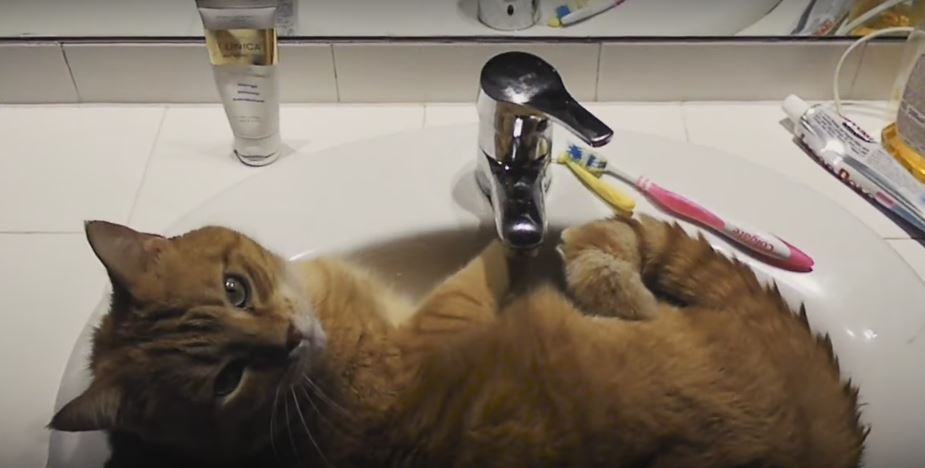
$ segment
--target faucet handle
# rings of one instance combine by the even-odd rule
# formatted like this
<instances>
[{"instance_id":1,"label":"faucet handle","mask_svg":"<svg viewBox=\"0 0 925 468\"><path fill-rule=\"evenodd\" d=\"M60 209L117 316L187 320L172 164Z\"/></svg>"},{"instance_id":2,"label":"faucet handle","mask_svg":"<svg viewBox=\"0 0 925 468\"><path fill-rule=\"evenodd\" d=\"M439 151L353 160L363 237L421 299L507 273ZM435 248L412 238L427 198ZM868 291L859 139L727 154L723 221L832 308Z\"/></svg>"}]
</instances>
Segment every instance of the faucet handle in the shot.
<instances>
[{"instance_id":1,"label":"faucet handle","mask_svg":"<svg viewBox=\"0 0 925 468\"><path fill-rule=\"evenodd\" d=\"M603 146L609 142L614 132L610 128L577 102L569 93L556 69L542 59L534 55L522 52L507 52L495 56L484 65L481 73L480 84L481 93L498 103L505 103L514 106L498 106L507 109L514 108L526 114L541 115L551 119L568 129L587 144L593 147Z\"/></svg>"}]
</instances>

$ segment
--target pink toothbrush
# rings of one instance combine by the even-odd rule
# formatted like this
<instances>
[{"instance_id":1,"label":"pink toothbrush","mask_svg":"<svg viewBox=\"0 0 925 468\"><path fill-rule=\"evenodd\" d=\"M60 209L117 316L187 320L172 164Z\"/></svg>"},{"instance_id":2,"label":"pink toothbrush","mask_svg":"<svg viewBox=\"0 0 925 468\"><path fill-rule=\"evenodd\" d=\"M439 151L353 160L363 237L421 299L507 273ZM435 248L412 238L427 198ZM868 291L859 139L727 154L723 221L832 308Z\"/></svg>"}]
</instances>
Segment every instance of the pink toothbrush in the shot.
<instances>
[{"instance_id":1,"label":"pink toothbrush","mask_svg":"<svg viewBox=\"0 0 925 468\"><path fill-rule=\"evenodd\" d=\"M634 186L669 212L709 228L755 253L770 264L798 272L811 272L814 265L813 259L793 245L777 237L725 219L683 196L662 187L645 177L635 177L614 168L603 158L581 149L575 145L571 145L567 152L568 157L598 177L605 172L617 177Z\"/></svg>"}]
</instances>

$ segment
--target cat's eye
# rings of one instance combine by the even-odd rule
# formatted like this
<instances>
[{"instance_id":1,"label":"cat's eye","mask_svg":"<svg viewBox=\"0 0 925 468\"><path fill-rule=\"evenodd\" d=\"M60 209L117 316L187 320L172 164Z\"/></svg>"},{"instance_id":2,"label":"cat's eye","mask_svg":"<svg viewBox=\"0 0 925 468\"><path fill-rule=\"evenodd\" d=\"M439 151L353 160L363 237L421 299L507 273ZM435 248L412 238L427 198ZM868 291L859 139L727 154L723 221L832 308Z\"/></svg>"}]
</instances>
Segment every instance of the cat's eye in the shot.
<instances>
[{"instance_id":1,"label":"cat's eye","mask_svg":"<svg viewBox=\"0 0 925 468\"><path fill-rule=\"evenodd\" d=\"M237 389L243 377L244 371L246 366L243 361L232 361L223 368L215 378L213 390L215 397L224 397L229 395Z\"/></svg>"},{"instance_id":2,"label":"cat's eye","mask_svg":"<svg viewBox=\"0 0 925 468\"><path fill-rule=\"evenodd\" d=\"M249 298L249 288L246 282L242 277L234 275L226 275L224 278L224 287L227 299L234 307L243 308L247 306Z\"/></svg>"}]
</instances>

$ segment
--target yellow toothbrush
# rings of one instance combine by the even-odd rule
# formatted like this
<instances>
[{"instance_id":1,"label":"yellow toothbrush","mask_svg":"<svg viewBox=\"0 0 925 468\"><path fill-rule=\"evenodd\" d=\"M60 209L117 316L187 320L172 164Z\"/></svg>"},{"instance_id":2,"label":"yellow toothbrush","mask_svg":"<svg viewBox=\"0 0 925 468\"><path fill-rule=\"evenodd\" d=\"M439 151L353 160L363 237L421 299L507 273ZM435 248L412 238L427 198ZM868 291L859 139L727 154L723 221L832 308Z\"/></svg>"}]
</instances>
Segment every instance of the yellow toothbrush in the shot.
<instances>
[{"instance_id":1,"label":"yellow toothbrush","mask_svg":"<svg viewBox=\"0 0 925 468\"><path fill-rule=\"evenodd\" d=\"M568 164L575 174L587 184L588 188L603 198L613 196L613 194L602 195L599 190L613 190L608 187L601 188L588 179L596 179L606 173L632 184L638 190L643 193L655 204L668 213L695 223L720 235L748 250L772 265L798 272L808 272L813 270L814 260L799 249L776 236L749 228L726 219L681 195L666 189L643 176L635 176L609 165L606 159L589 151L583 150L575 145L570 145L569 149L559 158L558 163Z\"/></svg>"},{"instance_id":2,"label":"yellow toothbrush","mask_svg":"<svg viewBox=\"0 0 925 468\"><path fill-rule=\"evenodd\" d=\"M622 192L612 185L596 177L583 167L575 162L566 155L564 155L559 158L558 162L567 166L584 185L602 200L620 213L630 215L633 213L635 206L635 200Z\"/></svg>"}]
</instances>

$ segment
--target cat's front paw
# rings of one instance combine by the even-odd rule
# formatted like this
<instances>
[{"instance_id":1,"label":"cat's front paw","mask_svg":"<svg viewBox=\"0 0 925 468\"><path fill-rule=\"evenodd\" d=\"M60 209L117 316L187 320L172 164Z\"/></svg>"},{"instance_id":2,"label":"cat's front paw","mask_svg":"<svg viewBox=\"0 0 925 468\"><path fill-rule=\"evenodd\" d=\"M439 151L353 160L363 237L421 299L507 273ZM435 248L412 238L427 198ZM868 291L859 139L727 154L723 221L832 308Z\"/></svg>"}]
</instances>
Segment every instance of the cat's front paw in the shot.
<instances>
[{"instance_id":1,"label":"cat's front paw","mask_svg":"<svg viewBox=\"0 0 925 468\"><path fill-rule=\"evenodd\" d=\"M637 221L631 219L619 217L595 221L566 229L562 233L558 251L567 264L586 251L597 251L622 261L638 266L641 261L639 253L637 233L631 225Z\"/></svg>"},{"instance_id":2,"label":"cat's front paw","mask_svg":"<svg viewBox=\"0 0 925 468\"><path fill-rule=\"evenodd\" d=\"M656 298L643 284L640 275L640 257L636 232L630 224L636 221L617 218L597 221L564 230L558 250L564 261L566 282L576 301L589 313L606 316L615 316L627 319L650 319L656 314Z\"/></svg>"}]
</instances>

